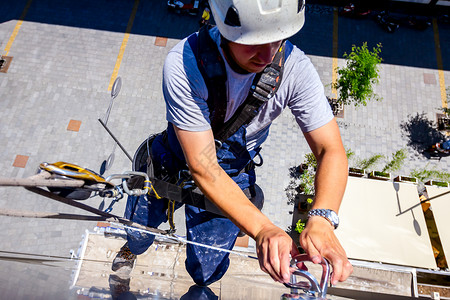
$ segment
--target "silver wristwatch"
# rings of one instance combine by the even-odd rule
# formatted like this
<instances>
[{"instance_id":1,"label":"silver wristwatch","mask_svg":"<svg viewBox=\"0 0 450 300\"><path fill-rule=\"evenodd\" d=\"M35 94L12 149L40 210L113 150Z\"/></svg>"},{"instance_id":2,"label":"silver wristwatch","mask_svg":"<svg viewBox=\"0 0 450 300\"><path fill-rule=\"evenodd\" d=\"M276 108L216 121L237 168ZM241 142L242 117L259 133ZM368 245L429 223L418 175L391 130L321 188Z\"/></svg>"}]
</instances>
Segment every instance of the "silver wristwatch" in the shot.
<instances>
[{"instance_id":1,"label":"silver wristwatch","mask_svg":"<svg viewBox=\"0 0 450 300\"><path fill-rule=\"evenodd\" d=\"M334 227L334 229L337 229L339 225L339 218L336 212L330 209L311 209L308 214L308 218L310 218L312 216L320 216L328 220Z\"/></svg>"}]
</instances>

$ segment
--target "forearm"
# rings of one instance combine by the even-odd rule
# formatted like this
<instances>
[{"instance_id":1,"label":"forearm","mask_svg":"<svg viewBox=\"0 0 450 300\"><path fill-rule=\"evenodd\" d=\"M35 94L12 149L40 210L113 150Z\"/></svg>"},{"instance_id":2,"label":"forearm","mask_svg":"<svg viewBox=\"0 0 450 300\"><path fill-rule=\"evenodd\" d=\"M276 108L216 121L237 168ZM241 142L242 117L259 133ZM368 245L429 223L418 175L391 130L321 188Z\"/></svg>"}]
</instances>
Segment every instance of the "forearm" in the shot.
<instances>
[{"instance_id":1,"label":"forearm","mask_svg":"<svg viewBox=\"0 0 450 300\"><path fill-rule=\"evenodd\" d=\"M191 167L191 171L193 178L197 185L207 198L211 200L231 221L242 230L254 239L262 229L268 226L273 226L272 222L262 213L255 207L239 187L218 164L210 164L207 166L201 166L197 165L195 168Z\"/></svg>"},{"instance_id":2,"label":"forearm","mask_svg":"<svg viewBox=\"0 0 450 300\"><path fill-rule=\"evenodd\" d=\"M328 143L326 147L320 146L314 148L318 164L315 183L315 200L312 208L332 209L337 213L345 190L348 174L348 165L345 151L339 138L335 138L332 143ZM303 248L309 255L313 262L318 263L321 257L325 257L331 262L333 269L331 283L335 284L339 281L345 281L352 272L353 268L347 258L345 251L341 245L334 232L334 226L326 219L319 216L313 216L308 219L307 225L301 234L300 239L300 243Z\"/></svg>"},{"instance_id":3,"label":"forearm","mask_svg":"<svg viewBox=\"0 0 450 300\"><path fill-rule=\"evenodd\" d=\"M336 147L333 149L325 150L324 153L319 155L318 160L318 166L315 179L315 200L313 204L313 208L327 208L338 212L345 189L348 175L348 165L345 150L340 147Z\"/></svg>"}]
</instances>

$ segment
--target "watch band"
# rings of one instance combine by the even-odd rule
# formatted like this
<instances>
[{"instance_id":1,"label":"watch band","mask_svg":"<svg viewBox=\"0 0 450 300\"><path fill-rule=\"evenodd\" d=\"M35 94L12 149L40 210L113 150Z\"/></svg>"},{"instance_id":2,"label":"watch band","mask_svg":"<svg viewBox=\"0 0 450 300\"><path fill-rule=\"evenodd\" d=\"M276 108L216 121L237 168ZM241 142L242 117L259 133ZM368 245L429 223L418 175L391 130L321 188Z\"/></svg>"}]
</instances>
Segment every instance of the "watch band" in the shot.
<instances>
[{"instance_id":1,"label":"watch band","mask_svg":"<svg viewBox=\"0 0 450 300\"><path fill-rule=\"evenodd\" d=\"M308 212L308 219L312 216L320 216L328 220L334 228L335 229L337 229L339 225L339 218L337 214L337 213L330 209L313 209Z\"/></svg>"}]
</instances>

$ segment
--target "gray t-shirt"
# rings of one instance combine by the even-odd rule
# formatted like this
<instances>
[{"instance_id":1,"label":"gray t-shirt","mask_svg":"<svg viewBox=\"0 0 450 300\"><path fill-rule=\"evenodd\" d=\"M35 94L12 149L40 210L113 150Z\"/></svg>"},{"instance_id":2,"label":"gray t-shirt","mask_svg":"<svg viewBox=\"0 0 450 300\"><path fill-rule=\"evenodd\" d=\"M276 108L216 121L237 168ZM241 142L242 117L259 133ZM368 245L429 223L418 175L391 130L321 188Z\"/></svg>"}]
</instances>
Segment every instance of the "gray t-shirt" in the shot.
<instances>
[{"instance_id":1,"label":"gray t-shirt","mask_svg":"<svg viewBox=\"0 0 450 300\"><path fill-rule=\"evenodd\" d=\"M317 73L309 59L304 53L294 45L292 50L285 62L282 81L276 94L267 103L262 106L254 119L248 124L246 135L248 150L252 150L261 145L267 137L271 123L286 107L290 108L303 132L309 132L326 124L334 118L332 112L324 93L323 86ZM206 85L198 68L196 59L186 38L179 43L169 52L165 61L163 72L163 92L166 103L166 119L181 129L191 131L204 131L210 129L209 109L207 104L208 92ZM240 74L233 71L224 58L227 74L226 86L227 92L227 109L225 121L229 119L246 98L255 74ZM220 46L220 35L216 27L210 30L210 35L216 43Z\"/></svg>"}]
</instances>

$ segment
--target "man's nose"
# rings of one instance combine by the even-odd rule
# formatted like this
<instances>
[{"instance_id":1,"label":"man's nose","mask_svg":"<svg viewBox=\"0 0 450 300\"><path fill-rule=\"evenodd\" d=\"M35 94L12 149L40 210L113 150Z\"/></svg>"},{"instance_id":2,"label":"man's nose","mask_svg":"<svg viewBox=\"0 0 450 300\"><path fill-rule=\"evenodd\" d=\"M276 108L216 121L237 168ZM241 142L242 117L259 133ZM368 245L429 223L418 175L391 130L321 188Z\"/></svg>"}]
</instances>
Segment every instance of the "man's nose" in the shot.
<instances>
[{"instance_id":1,"label":"man's nose","mask_svg":"<svg viewBox=\"0 0 450 300\"><path fill-rule=\"evenodd\" d=\"M268 64L272 62L273 56L275 51L271 44L263 44L265 45L261 45L258 50L258 59L263 63L264 63Z\"/></svg>"}]
</instances>

